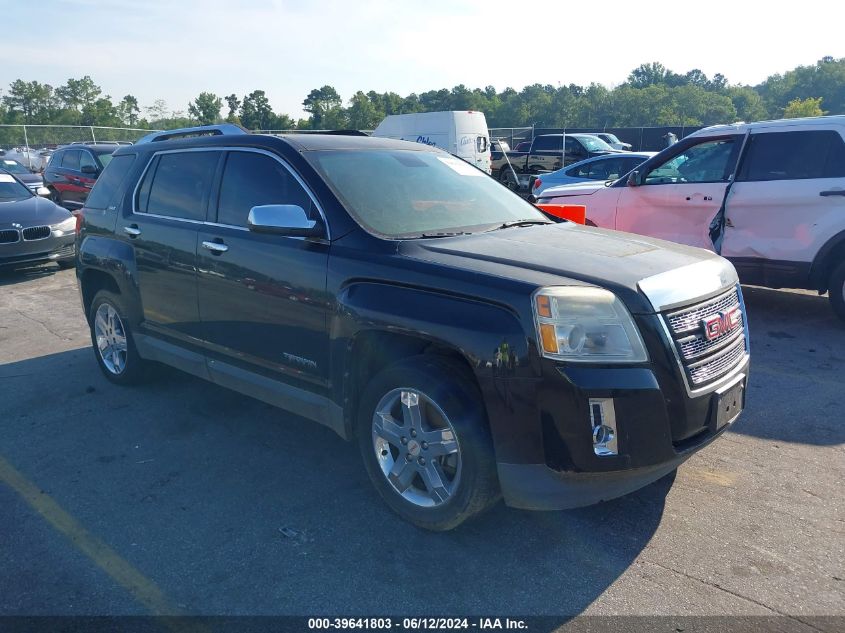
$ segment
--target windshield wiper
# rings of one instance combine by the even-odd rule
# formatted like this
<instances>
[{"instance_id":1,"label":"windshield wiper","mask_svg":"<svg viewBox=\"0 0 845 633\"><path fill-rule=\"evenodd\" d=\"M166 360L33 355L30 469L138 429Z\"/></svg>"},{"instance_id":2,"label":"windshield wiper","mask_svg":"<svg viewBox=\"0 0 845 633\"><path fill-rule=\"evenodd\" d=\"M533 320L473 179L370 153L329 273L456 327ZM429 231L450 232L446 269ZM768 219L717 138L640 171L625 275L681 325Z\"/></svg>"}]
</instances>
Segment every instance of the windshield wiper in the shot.
<instances>
[{"instance_id":1,"label":"windshield wiper","mask_svg":"<svg viewBox=\"0 0 845 633\"><path fill-rule=\"evenodd\" d=\"M489 230L497 230L510 228L515 227L520 227L536 225L552 224L553 222L547 220L531 219L527 219L523 220L520 220L509 222L502 223L501 225L497 226Z\"/></svg>"}]
</instances>

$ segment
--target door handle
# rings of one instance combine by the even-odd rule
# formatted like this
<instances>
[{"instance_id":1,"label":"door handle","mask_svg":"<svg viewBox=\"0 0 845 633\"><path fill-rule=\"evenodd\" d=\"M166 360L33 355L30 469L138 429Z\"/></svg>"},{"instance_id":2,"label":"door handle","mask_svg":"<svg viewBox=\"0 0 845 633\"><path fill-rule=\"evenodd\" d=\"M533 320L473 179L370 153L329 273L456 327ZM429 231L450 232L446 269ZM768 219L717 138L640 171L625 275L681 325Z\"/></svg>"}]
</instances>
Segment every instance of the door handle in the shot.
<instances>
[{"instance_id":1,"label":"door handle","mask_svg":"<svg viewBox=\"0 0 845 633\"><path fill-rule=\"evenodd\" d=\"M822 191L818 194L823 197L838 196L845 196L845 189L839 189L835 190L831 190Z\"/></svg>"},{"instance_id":2,"label":"door handle","mask_svg":"<svg viewBox=\"0 0 845 633\"><path fill-rule=\"evenodd\" d=\"M127 234L132 238L138 237L141 233L141 230L134 224L128 226L124 226L123 230Z\"/></svg>"},{"instance_id":3,"label":"door handle","mask_svg":"<svg viewBox=\"0 0 845 633\"><path fill-rule=\"evenodd\" d=\"M209 241L203 241L202 244L203 248L209 250L214 254L218 255L228 251L229 247L225 244L221 242Z\"/></svg>"}]
</instances>

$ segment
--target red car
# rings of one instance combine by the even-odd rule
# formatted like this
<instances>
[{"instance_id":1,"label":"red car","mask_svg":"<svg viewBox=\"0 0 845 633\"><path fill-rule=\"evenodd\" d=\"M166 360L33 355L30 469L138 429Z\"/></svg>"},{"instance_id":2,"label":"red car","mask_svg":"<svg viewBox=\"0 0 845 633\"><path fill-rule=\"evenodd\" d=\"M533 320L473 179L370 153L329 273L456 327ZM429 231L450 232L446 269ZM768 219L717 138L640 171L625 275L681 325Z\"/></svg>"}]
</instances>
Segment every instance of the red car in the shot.
<instances>
[{"instance_id":1,"label":"red car","mask_svg":"<svg viewBox=\"0 0 845 633\"><path fill-rule=\"evenodd\" d=\"M50 191L50 198L57 204L71 210L81 208L97 178L111 159L111 155L118 147L114 144L86 144L69 146L57 150L52 156L43 174L44 184Z\"/></svg>"}]
</instances>

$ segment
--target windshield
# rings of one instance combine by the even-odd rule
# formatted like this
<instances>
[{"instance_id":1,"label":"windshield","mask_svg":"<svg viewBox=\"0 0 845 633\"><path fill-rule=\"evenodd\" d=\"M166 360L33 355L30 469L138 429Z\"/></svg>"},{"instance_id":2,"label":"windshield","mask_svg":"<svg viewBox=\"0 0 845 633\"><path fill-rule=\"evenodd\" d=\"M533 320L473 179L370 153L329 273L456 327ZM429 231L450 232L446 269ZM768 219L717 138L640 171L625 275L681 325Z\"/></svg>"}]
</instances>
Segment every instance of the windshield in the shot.
<instances>
[{"instance_id":1,"label":"windshield","mask_svg":"<svg viewBox=\"0 0 845 633\"><path fill-rule=\"evenodd\" d=\"M9 174L4 173L0 173L0 202L6 202L19 200L29 198L32 194L27 187L22 184Z\"/></svg>"},{"instance_id":2,"label":"windshield","mask_svg":"<svg viewBox=\"0 0 845 633\"><path fill-rule=\"evenodd\" d=\"M356 220L369 231L389 238L411 238L482 230L520 220L545 221L545 217L533 206L470 164L444 153L401 150L347 151L312 152L308 157L325 178Z\"/></svg>"},{"instance_id":3,"label":"windshield","mask_svg":"<svg viewBox=\"0 0 845 633\"><path fill-rule=\"evenodd\" d=\"M110 151L94 152L97 158L101 164L103 169L108 165L112 158L112 154L114 150Z\"/></svg>"},{"instance_id":4,"label":"windshield","mask_svg":"<svg viewBox=\"0 0 845 633\"><path fill-rule=\"evenodd\" d=\"M5 159L5 160L0 161L0 168L10 173L17 174L27 174L31 173L25 166L18 162L14 160Z\"/></svg>"},{"instance_id":5,"label":"windshield","mask_svg":"<svg viewBox=\"0 0 845 633\"><path fill-rule=\"evenodd\" d=\"M614 149L604 141L597 137L584 135L585 136L580 135L576 137L584 146L589 152Z\"/></svg>"},{"instance_id":6,"label":"windshield","mask_svg":"<svg viewBox=\"0 0 845 633\"><path fill-rule=\"evenodd\" d=\"M620 143L620 140L613 134L609 133L605 133L600 137L608 143Z\"/></svg>"}]
</instances>

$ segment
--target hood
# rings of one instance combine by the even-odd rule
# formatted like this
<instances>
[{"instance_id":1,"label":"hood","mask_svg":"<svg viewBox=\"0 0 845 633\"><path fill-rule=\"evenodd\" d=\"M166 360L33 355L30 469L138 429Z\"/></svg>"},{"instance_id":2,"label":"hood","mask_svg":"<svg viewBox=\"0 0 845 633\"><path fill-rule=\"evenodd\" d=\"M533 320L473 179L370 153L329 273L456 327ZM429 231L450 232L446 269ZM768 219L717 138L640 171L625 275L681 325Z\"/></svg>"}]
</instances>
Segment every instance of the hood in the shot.
<instances>
[{"instance_id":1,"label":"hood","mask_svg":"<svg viewBox=\"0 0 845 633\"><path fill-rule=\"evenodd\" d=\"M399 249L400 254L418 259L521 281L533 285L570 285L574 282L606 288L619 296L632 313L653 313L655 308L639 289L639 282L668 272L710 260L715 267L730 266L728 262L711 252L670 242L619 232L582 226L570 223L506 229L468 236L402 242ZM689 288L690 296L700 294L696 288Z\"/></svg>"},{"instance_id":2,"label":"hood","mask_svg":"<svg viewBox=\"0 0 845 633\"><path fill-rule=\"evenodd\" d=\"M558 185L543 190L542 194L542 198L574 196L591 195L597 191L606 189L605 181L588 181L570 184Z\"/></svg>"},{"instance_id":3,"label":"hood","mask_svg":"<svg viewBox=\"0 0 845 633\"><path fill-rule=\"evenodd\" d=\"M11 202L0 202L0 228L10 228L13 222L19 224L23 227L55 224L73 216L70 212L63 208L56 205L51 201L37 196L33 196L24 200Z\"/></svg>"}]
</instances>

